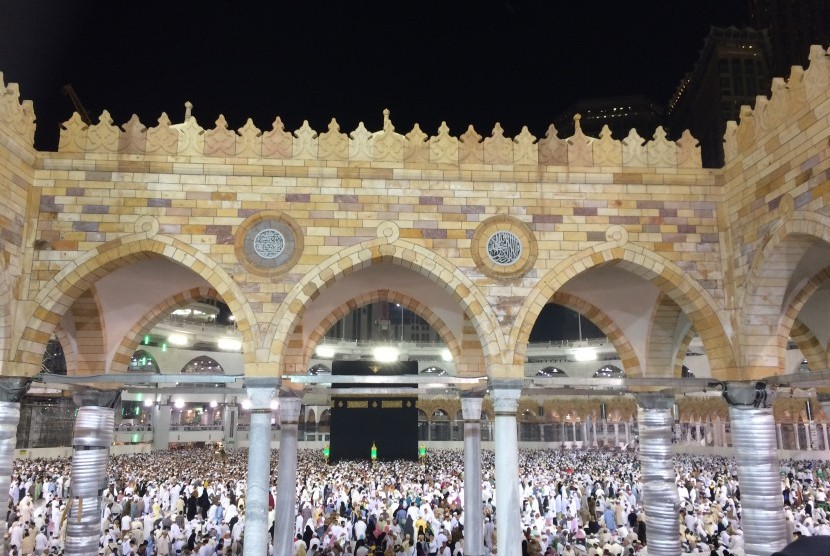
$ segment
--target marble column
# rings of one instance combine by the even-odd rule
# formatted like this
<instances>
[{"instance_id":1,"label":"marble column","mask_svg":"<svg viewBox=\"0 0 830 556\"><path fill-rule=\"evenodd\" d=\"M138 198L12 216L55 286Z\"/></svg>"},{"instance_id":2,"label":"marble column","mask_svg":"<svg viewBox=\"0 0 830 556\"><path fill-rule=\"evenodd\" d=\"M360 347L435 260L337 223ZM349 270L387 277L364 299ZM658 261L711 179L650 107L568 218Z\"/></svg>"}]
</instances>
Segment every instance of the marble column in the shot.
<instances>
[{"instance_id":1,"label":"marble column","mask_svg":"<svg viewBox=\"0 0 830 556\"><path fill-rule=\"evenodd\" d=\"M520 553L522 537L519 482L517 424L516 414L521 393L521 381L503 381L491 381L490 394L494 406L495 422L495 442L496 510L497 550L498 554L511 555Z\"/></svg>"},{"instance_id":2,"label":"marble column","mask_svg":"<svg viewBox=\"0 0 830 556\"><path fill-rule=\"evenodd\" d=\"M154 451L168 450L169 446L171 413L171 406L168 399L153 405L152 422L153 436L152 449Z\"/></svg>"},{"instance_id":3,"label":"marble column","mask_svg":"<svg viewBox=\"0 0 830 556\"><path fill-rule=\"evenodd\" d=\"M679 509L678 493L675 483L676 475L673 462L672 435L673 419L671 409L674 402L673 397L662 394L643 393L635 395L638 405L639 436L640 440L639 455L642 475L644 508L648 521L648 550L650 556L678 556L681 552L677 518Z\"/></svg>"},{"instance_id":4,"label":"marble column","mask_svg":"<svg viewBox=\"0 0 830 556\"><path fill-rule=\"evenodd\" d=\"M788 542L780 486L779 463L775 447L776 429L772 411L772 396L763 382L730 382L724 385L723 395L729 405L733 445L735 449L738 475L741 489L742 525L745 541L745 551L748 556L766 556L783 548Z\"/></svg>"},{"instance_id":5,"label":"marble column","mask_svg":"<svg viewBox=\"0 0 830 556\"><path fill-rule=\"evenodd\" d=\"M97 554L101 531L101 494L106 487L108 478L107 469L109 450L114 438L114 406L121 392L89 389L73 393L73 400L78 407L73 434L73 453L70 478L71 496L67 504L66 517L67 525L66 529L65 552L66 556Z\"/></svg>"},{"instance_id":6,"label":"marble column","mask_svg":"<svg viewBox=\"0 0 830 556\"><path fill-rule=\"evenodd\" d=\"M461 396L462 415L464 420L464 504L463 508L464 540L463 553L468 556L484 556L482 508L481 449L480 429L482 404L483 399L480 393Z\"/></svg>"},{"instance_id":7,"label":"marble column","mask_svg":"<svg viewBox=\"0 0 830 556\"><path fill-rule=\"evenodd\" d=\"M226 404L222 418L223 432L223 442L226 449L233 448L236 446L236 440L235 433L238 422L238 406L234 397L233 399Z\"/></svg>"},{"instance_id":8,"label":"marble column","mask_svg":"<svg viewBox=\"0 0 830 556\"><path fill-rule=\"evenodd\" d=\"M801 450L798 422L792 424L793 432L794 436L795 448L796 451Z\"/></svg>"},{"instance_id":9,"label":"marble column","mask_svg":"<svg viewBox=\"0 0 830 556\"><path fill-rule=\"evenodd\" d=\"M296 483L297 471L298 421L302 402L302 398L294 393L282 391L279 398L279 415L281 432L279 454L279 463L275 512L274 536L273 540L274 548L274 556L293 556L295 552L293 547L295 518L297 513Z\"/></svg>"},{"instance_id":10,"label":"marble column","mask_svg":"<svg viewBox=\"0 0 830 556\"><path fill-rule=\"evenodd\" d=\"M776 424L777 442L778 449L782 449L781 450L785 449L784 443L783 441L782 426L780 423Z\"/></svg>"},{"instance_id":11,"label":"marble column","mask_svg":"<svg viewBox=\"0 0 830 556\"><path fill-rule=\"evenodd\" d=\"M828 424L824 423L820 426L822 426L823 438L824 443L823 448L825 451L830 450L830 446L828 444L828 438L827 425Z\"/></svg>"},{"instance_id":12,"label":"marble column","mask_svg":"<svg viewBox=\"0 0 830 556\"><path fill-rule=\"evenodd\" d=\"M17 436L17 428L20 417L20 407L19 400L25 395L31 379L19 377L0 377L0 508L8 509L12 468L15 452ZM5 536L7 528L7 523L5 519L0 519L0 554L7 554Z\"/></svg>"},{"instance_id":13,"label":"marble column","mask_svg":"<svg viewBox=\"0 0 830 556\"><path fill-rule=\"evenodd\" d=\"M261 556L268 553L269 536L268 531L269 527L268 516L269 511L271 436L271 402L276 394L277 381L273 379L246 379L247 396L251 402L249 435L248 466L245 512L245 540L243 550L244 556Z\"/></svg>"}]
</instances>

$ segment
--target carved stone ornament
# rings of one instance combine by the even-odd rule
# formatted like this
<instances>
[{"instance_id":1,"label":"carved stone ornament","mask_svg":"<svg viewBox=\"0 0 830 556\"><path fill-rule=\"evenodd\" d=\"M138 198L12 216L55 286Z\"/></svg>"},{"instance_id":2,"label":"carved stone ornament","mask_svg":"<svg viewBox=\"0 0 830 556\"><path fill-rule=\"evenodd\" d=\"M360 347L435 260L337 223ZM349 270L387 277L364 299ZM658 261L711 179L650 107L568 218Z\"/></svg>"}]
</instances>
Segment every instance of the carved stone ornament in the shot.
<instances>
[{"instance_id":1,"label":"carved stone ornament","mask_svg":"<svg viewBox=\"0 0 830 556\"><path fill-rule=\"evenodd\" d=\"M538 250L536 240L531 230L527 225L516 218L504 215L499 215L488 219L481 223L476 230L471 241L471 254L479 270L488 276L507 279L520 277L530 270L535 262Z\"/></svg>"},{"instance_id":2,"label":"carved stone ornament","mask_svg":"<svg viewBox=\"0 0 830 556\"><path fill-rule=\"evenodd\" d=\"M280 274L291 268L300 258L303 248L303 238L301 230L295 221L286 214L273 211L264 211L251 216L242 223L236 232L234 245L237 258L247 269L255 274L271 276Z\"/></svg>"}]
</instances>

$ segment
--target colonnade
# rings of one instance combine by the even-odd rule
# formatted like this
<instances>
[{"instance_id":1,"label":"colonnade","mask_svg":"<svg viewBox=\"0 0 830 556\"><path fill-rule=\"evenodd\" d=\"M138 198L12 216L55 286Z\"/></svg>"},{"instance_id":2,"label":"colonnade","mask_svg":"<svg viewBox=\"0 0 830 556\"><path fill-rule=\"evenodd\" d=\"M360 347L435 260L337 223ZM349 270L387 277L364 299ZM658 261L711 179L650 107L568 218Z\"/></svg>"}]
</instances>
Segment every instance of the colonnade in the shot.
<instances>
[{"instance_id":1,"label":"colonnade","mask_svg":"<svg viewBox=\"0 0 830 556\"><path fill-rule=\"evenodd\" d=\"M252 405L246 503L246 556L259 556L268 542L271 412L276 404L280 416L281 436L273 544L275 556L291 556L293 551L299 415L302 398L294 393L280 390L276 379L249 379L245 385ZM765 556L787 545L776 448L776 425L766 399L766 386L762 383L727 383L724 393L730 412L732 436L741 488L742 520L747 556ZM67 507L71 525L67 531L66 554L87 554L99 539L101 494L106 485L106 463L113 437L115 392L87 390L76 393L73 398L79 408L74 431L71 477L72 495ZM645 393L635 395L638 405L644 508L648 519L649 553L658 556L676 556L681 554L677 528L678 497L672 460L672 407L674 400L671 394ZM498 554L512 554L521 543L521 528L508 525L520 520L517 411L522 389L521 380L490 380L489 394L494 404L496 452L496 523L504 525L497 536ZM0 378L0 508L8 504L9 484L21 398L27 387L22 379ZM464 426L464 478L471 484L481 484L480 418L483 392L460 392ZM483 525L479 511L464 511L465 555L484 556ZM465 509L482 508L480 488L465 488Z\"/></svg>"}]
</instances>

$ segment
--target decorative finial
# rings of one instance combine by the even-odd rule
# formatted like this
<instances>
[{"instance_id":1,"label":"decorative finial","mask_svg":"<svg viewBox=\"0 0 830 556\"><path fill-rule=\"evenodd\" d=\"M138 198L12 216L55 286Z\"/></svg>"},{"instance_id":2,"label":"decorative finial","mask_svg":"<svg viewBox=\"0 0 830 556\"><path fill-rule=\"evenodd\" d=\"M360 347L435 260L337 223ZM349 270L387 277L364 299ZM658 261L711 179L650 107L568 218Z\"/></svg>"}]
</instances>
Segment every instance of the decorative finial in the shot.
<instances>
[{"instance_id":1,"label":"decorative finial","mask_svg":"<svg viewBox=\"0 0 830 556\"><path fill-rule=\"evenodd\" d=\"M185 115L184 120L185 122L189 120L191 116L193 105L190 101L186 101L188 102L185 102Z\"/></svg>"},{"instance_id":2,"label":"decorative finial","mask_svg":"<svg viewBox=\"0 0 830 556\"><path fill-rule=\"evenodd\" d=\"M383 129L386 130L394 129L392 126L390 118L390 110L387 108L383 110Z\"/></svg>"}]
</instances>

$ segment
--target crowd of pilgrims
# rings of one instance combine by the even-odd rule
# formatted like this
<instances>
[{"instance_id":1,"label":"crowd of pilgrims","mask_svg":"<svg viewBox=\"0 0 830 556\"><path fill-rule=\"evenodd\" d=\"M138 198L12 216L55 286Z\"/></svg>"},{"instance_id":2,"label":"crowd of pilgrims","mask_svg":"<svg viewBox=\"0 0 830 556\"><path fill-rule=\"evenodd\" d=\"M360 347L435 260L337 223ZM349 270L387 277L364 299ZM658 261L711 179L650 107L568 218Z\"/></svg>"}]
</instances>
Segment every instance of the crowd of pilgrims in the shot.
<instances>
[{"instance_id":1,"label":"crowd of pilgrims","mask_svg":"<svg viewBox=\"0 0 830 556\"><path fill-rule=\"evenodd\" d=\"M319 451L299 450L294 551L299 556L339 555L452 556L463 554L463 453L459 451L431 451L423 462L341 462L327 466ZM248 453L239 449L217 457L211 449L192 449L120 456L110 458L108 487L104 492L99 555L174 555L240 555L244 543L245 483ZM519 452L521 520L503 527L522 527L522 546L508 556L648 555L648 521L644 513L638 460L633 453L589 450L552 451L536 450ZM678 533L685 554L743 555L740 495L734 460L721 457L677 456L675 462L679 500ZM11 482L6 541L10 556L61 554L66 532L66 505L71 492L69 459L16 459ZM826 502L830 479L825 462L787 461L781 463L782 493L789 536L830 534ZM483 520L485 554L496 554L494 453L482 452L482 506L474 516ZM272 452L272 470L277 470L277 452ZM273 509L276 493L273 487L268 505ZM272 546L262 546L261 555L271 554Z\"/></svg>"}]
</instances>

